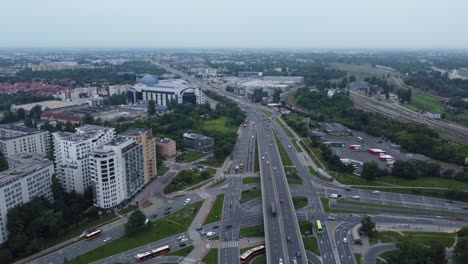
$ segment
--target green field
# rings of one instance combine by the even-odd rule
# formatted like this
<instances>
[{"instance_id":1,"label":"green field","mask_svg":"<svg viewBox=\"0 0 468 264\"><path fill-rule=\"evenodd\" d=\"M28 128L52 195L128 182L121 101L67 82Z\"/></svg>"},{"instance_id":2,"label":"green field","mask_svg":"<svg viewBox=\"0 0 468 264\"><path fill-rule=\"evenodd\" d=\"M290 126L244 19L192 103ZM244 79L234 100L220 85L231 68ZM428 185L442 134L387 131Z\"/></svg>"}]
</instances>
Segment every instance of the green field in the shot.
<instances>
[{"instance_id":1,"label":"green field","mask_svg":"<svg viewBox=\"0 0 468 264\"><path fill-rule=\"evenodd\" d=\"M220 118L211 120L203 121L202 126L202 130L209 131L214 131L222 134L226 134L232 132L236 132L237 128L235 127L230 127L226 126L227 117L224 117Z\"/></svg>"},{"instance_id":2,"label":"green field","mask_svg":"<svg viewBox=\"0 0 468 264\"><path fill-rule=\"evenodd\" d=\"M163 164L159 164L157 167L157 176L163 176L170 168L168 167Z\"/></svg>"},{"instance_id":3,"label":"green field","mask_svg":"<svg viewBox=\"0 0 468 264\"><path fill-rule=\"evenodd\" d=\"M312 229L313 227L311 221L299 221L299 225L301 232L302 235L305 235L307 231L312 233Z\"/></svg>"},{"instance_id":4,"label":"green field","mask_svg":"<svg viewBox=\"0 0 468 264\"><path fill-rule=\"evenodd\" d=\"M218 195L215 202L212 207L210 212L205 220L204 225L211 223L216 222L221 220L221 216L223 207L224 197L226 195L222 194L220 195Z\"/></svg>"},{"instance_id":5,"label":"green field","mask_svg":"<svg viewBox=\"0 0 468 264\"><path fill-rule=\"evenodd\" d=\"M195 247L191 245L184 248L165 254L165 256L181 256L185 257L189 255L190 253L194 248Z\"/></svg>"},{"instance_id":6,"label":"green field","mask_svg":"<svg viewBox=\"0 0 468 264\"><path fill-rule=\"evenodd\" d=\"M357 253L354 253L354 256L357 264L362 264L362 259L361 254Z\"/></svg>"},{"instance_id":7,"label":"green field","mask_svg":"<svg viewBox=\"0 0 468 264\"><path fill-rule=\"evenodd\" d=\"M267 264L267 260L265 255L260 255L262 256L259 256L254 259L253 260L251 263L252 264Z\"/></svg>"},{"instance_id":8,"label":"green field","mask_svg":"<svg viewBox=\"0 0 468 264\"><path fill-rule=\"evenodd\" d=\"M206 264L217 264L218 262L218 249L210 249L210 250L207 255L203 258L202 262Z\"/></svg>"},{"instance_id":9,"label":"green field","mask_svg":"<svg viewBox=\"0 0 468 264\"><path fill-rule=\"evenodd\" d=\"M301 185L303 184L303 180L300 178L287 178L288 185L289 184L296 184Z\"/></svg>"},{"instance_id":10,"label":"green field","mask_svg":"<svg viewBox=\"0 0 468 264\"><path fill-rule=\"evenodd\" d=\"M362 211L342 210L332 209L330 208L329 203L329 199L327 198L320 198L323 208L326 213L346 213L350 214L351 213L360 214L364 213L371 214L373 213Z\"/></svg>"},{"instance_id":11,"label":"green field","mask_svg":"<svg viewBox=\"0 0 468 264\"><path fill-rule=\"evenodd\" d=\"M151 223L139 232L131 236L126 236L113 240L102 246L84 254L68 262L68 263L79 264L87 264L107 257L113 255L168 237L187 231L193 219L202 205L203 201L200 201L187 207L164 218Z\"/></svg>"},{"instance_id":12,"label":"green field","mask_svg":"<svg viewBox=\"0 0 468 264\"><path fill-rule=\"evenodd\" d=\"M139 207L135 205L131 205L119 211L118 214L123 215L135 210L136 209Z\"/></svg>"},{"instance_id":13,"label":"green field","mask_svg":"<svg viewBox=\"0 0 468 264\"><path fill-rule=\"evenodd\" d=\"M264 232L264 226L262 225L259 225L255 226L247 227L240 229L240 235L244 237L262 237L265 235Z\"/></svg>"},{"instance_id":14,"label":"green field","mask_svg":"<svg viewBox=\"0 0 468 264\"><path fill-rule=\"evenodd\" d=\"M171 183L167 185L164 189L165 194L182 190L186 188L191 187L200 183L213 177L216 172L216 170L212 168L208 168L206 171L209 175L203 178L204 173L202 172L191 170L183 170L179 172L177 176L172 179Z\"/></svg>"},{"instance_id":15,"label":"green field","mask_svg":"<svg viewBox=\"0 0 468 264\"><path fill-rule=\"evenodd\" d=\"M445 107L444 108L444 103L438 99L424 94L425 93L414 91L411 96L411 103L415 106L422 110L430 111L435 112L441 113L444 111Z\"/></svg>"},{"instance_id":16,"label":"green field","mask_svg":"<svg viewBox=\"0 0 468 264\"><path fill-rule=\"evenodd\" d=\"M242 183L245 184L249 184L260 183L261 180L260 177L245 177L244 179L243 177Z\"/></svg>"},{"instance_id":17,"label":"green field","mask_svg":"<svg viewBox=\"0 0 468 264\"><path fill-rule=\"evenodd\" d=\"M293 164L287 153L279 139L275 132L274 135L279 151L280 155L283 165L284 166L293 166Z\"/></svg>"},{"instance_id":18,"label":"green field","mask_svg":"<svg viewBox=\"0 0 468 264\"><path fill-rule=\"evenodd\" d=\"M292 140L294 140L294 136L290 130L282 123L284 122L282 122L278 119L280 118L276 119L276 123L281 127L288 137Z\"/></svg>"},{"instance_id":19,"label":"green field","mask_svg":"<svg viewBox=\"0 0 468 264\"><path fill-rule=\"evenodd\" d=\"M455 240L455 236L449 233L435 232L414 232L406 231L402 232L388 231L382 231L380 232L376 232L370 239L370 244L383 243L393 243L397 241L401 236L411 236L422 243L427 244L431 241L436 241L440 242L444 247L450 247L454 244Z\"/></svg>"},{"instance_id":20,"label":"green field","mask_svg":"<svg viewBox=\"0 0 468 264\"><path fill-rule=\"evenodd\" d=\"M256 173L260 171L260 164L258 145L258 139L256 136L255 141L255 148L254 165L254 172Z\"/></svg>"},{"instance_id":21,"label":"green field","mask_svg":"<svg viewBox=\"0 0 468 264\"><path fill-rule=\"evenodd\" d=\"M295 209L299 209L307 206L308 204L308 199L305 197L293 197L293 202Z\"/></svg>"},{"instance_id":22,"label":"green field","mask_svg":"<svg viewBox=\"0 0 468 264\"><path fill-rule=\"evenodd\" d=\"M320 256L320 251L318 246L318 242L316 238L312 236L308 236L310 237L303 237L303 241L305 249L311 251L318 256Z\"/></svg>"},{"instance_id":23,"label":"green field","mask_svg":"<svg viewBox=\"0 0 468 264\"><path fill-rule=\"evenodd\" d=\"M205 154L200 153L188 150L183 153L177 156L177 159L182 160L183 160L186 162L191 162L199 159L205 156Z\"/></svg>"},{"instance_id":24,"label":"green field","mask_svg":"<svg viewBox=\"0 0 468 264\"><path fill-rule=\"evenodd\" d=\"M248 190L242 191L241 196L241 198L240 203L242 204L246 202L256 198L261 197L261 191L258 189L254 189L252 190Z\"/></svg>"},{"instance_id":25,"label":"green field","mask_svg":"<svg viewBox=\"0 0 468 264\"><path fill-rule=\"evenodd\" d=\"M218 168L222 166L224 162L222 161L218 161L217 159L211 158L209 159L208 159L204 161L197 163L199 164L208 166Z\"/></svg>"}]
</instances>

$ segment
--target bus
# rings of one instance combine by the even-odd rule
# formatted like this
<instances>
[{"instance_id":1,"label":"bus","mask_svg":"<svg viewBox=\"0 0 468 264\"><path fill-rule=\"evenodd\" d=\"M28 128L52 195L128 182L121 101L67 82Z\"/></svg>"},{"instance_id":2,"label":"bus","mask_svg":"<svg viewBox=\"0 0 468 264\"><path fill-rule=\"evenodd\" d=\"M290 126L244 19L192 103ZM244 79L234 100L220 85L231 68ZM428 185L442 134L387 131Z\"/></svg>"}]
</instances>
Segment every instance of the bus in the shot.
<instances>
[{"instance_id":1,"label":"bus","mask_svg":"<svg viewBox=\"0 0 468 264\"><path fill-rule=\"evenodd\" d=\"M88 240L92 240L98 237L102 234L102 230L98 229L99 230L96 230L89 232L85 235L85 239Z\"/></svg>"},{"instance_id":2,"label":"bus","mask_svg":"<svg viewBox=\"0 0 468 264\"><path fill-rule=\"evenodd\" d=\"M258 246L248 250L245 252L240 256L240 263L243 264L249 263L252 259L259 255L261 255L265 253L265 245L261 245L259 246Z\"/></svg>"},{"instance_id":3,"label":"bus","mask_svg":"<svg viewBox=\"0 0 468 264\"><path fill-rule=\"evenodd\" d=\"M364 142L364 139L363 138L358 136L357 138L356 136L357 141L362 142Z\"/></svg>"},{"instance_id":4,"label":"bus","mask_svg":"<svg viewBox=\"0 0 468 264\"><path fill-rule=\"evenodd\" d=\"M136 258L138 262L141 262L149 259L152 258L163 255L169 252L170 250L170 246L168 245L167 245L142 253L138 254L134 257Z\"/></svg>"},{"instance_id":5,"label":"bus","mask_svg":"<svg viewBox=\"0 0 468 264\"><path fill-rule=\"evenodd\" d=\"M322 226L320 220L318 220L316 221L317 231L318 233L322 233L323 231Z\"/></svg>"},{"instance_id":6,"label":"bus","mask_svg":"<svg viewBox=\"0 0 468 264\"><path fill-rule=\"evenodd\" d=\"M276 215L276 207L274 203L275 202L271 202L271 212L273 217L277 216Z\"/></svg>"}]
</instances>

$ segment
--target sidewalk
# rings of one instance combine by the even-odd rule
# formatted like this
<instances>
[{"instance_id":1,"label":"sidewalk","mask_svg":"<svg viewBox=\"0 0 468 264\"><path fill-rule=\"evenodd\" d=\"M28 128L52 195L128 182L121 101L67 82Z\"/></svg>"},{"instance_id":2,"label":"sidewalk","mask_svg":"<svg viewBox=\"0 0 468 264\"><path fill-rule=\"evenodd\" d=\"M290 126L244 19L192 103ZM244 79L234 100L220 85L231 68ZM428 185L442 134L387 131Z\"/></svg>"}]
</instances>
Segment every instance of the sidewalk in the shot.
<instances>
[{"instance_id":1,"label":"sidewalk","mask_svg":"<svg viewBox=\"0 0 468 264\"><path fill-rule=\"evenodd\" d=\"M213 205L216 200L217 196L209 196L204 202L196 216L192 222L189 228L189 230L193 230L197 227L202 226L206 219L206 218L210 212Z\"/></svg>"}]
</instances>

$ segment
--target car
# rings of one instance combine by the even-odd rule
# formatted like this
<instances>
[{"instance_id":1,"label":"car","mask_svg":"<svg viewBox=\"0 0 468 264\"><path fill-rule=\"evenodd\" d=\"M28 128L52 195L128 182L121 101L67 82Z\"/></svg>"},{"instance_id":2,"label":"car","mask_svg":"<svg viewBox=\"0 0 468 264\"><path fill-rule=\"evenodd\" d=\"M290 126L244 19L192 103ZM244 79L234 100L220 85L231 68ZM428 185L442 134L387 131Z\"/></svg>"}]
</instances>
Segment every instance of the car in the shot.
<instances>
[{"instance_id":1,"label":"car","mask_svg":"<svg viewBox=\"0 0 468 264\"><path fill-rule=\"evenodd\" d=\"M295 257L293 260L293 264L297 264L297 261Z\"/></svg>"},{"instance_id":2,"label":"car","mask_svg":"<svg viewBox=\"0 0 468 264\"><path fill-rule=\"evenodd\" d=\"M252 187L252 189L257 189L257 186L253 186L255 187Z\"/></svg>"},{"instance_id":3,"label":"car","mask_svg":"<svg viewBox=\"0 0 468 264\"><path fill-rule=\"evenodd\" d=\"M282 258L279 258L279 264L283 264L283 262Z\"/></svg>"},{"instance_id":4,"label":"car","mask_svg":"<svg viewBox=\"0 0 468 264\"><path fill-rule=\"evenodd\" d=\"M277 169L275 166L274 168L275 172Z\"/></svg>"},{"instance_id":5,"label":"car","mask_svg":"<svg viewBox=\"0 0 468 264\"><path fill-rule=\"evenodd\" d=\"M467 210L468 208L468 207L463 207L461 208Z\"/></svg>"},{"instance_id":6,"label":"car","mask_svg":"<svg viewBox=\"0 0 468 264\"><path fill-rule=\"evenodd\" d=\"M265 152L265 155L267 155L267 152Z\"/></svg>"},{"instance_id":7,"label":"car","mask_svg":"<svg viewBox=\"0 0 468 264\"><path fill-rule=\"evenodd\" d=\"M196 230L196 231L200 231L204 228L200 226L201 227L197 227Z\"/></svg>"},{"instance_id":8,"label":"car","mask_svg":"<svg viewBox=\"0 0 468 264\"><path fill-rule=\"evenodd\" d=\"M165 213L164 211L164 215L167 215L171 213L170 211L166 211Z\"/></svg>"},{"instance_id":9,"label":"car","mask_svg":"<svg viewBox=\"0 0 468 264\"><path fill-rule=\"evenodd\" d=\"M287 237L287 241L290 242L291 242L291 236L289 234Z\"/></svg>"},{"instance_id":10,"label":"car","mask_svg":"<svg viewBox=\"0 0 468 264\"><path fill-rule=\"evenodd\" d=\"M217 233L213 231L210 231L206 233L206 234L207 237L211 237L215 235Z\"/></svg>"},{"instance_id":11,"label":"car","mask_svg":"<svg viewBox=\"0 0 468 264\"><path fill-rule=\"evenodd\" d=\"M254 139L254 136L251 136L252 139Z\"/></svg>"},{"instance_id":12,"label":"car","mask_svg":"<svg viewBox=\"0 0 468 264\"><path fill-rule=\"evenodd\" d=\"M441 219L443 217L441 216L436 216L436 218Z\"/></svg>"},{"instance_id":13,"label":"car","mask_svg":"<svg viewBox=\"0 0 468 264\"><path fill-rule=\"evenodd\" d=\"M224 226L227 228L232 228L233 225L231 224Z\"/></svg>"},{"instance_id":14,"label":"car","mask_svg":"<svg viewBox=\"0 0 468 264\"><path fill-rule=\"evenodd\" d=\"M280 203L283 204L284 203L284 199L280 199Z\"/></svg>"},{"instance_id":15,"label":"car","mask_svg":"<svg viewBox=\"0 0 468 264\"><path fill-rule=\"evenodd\" d=\"M212 229L215 229L220 228L218 227L220 226L216 225L212 227L214 228Z\"/></svg>"},{"instance_id":16,"label":"car","mask_svg":"<svg viewBox=\"0 0 468 264\"><path fill-rule=\"evenodd\" d=\"M185 238L183 238L179 241L183 242L187 242L188 240L188 239L184 237Z\"/></svg>"},{"instance_id":17,"label":"car","mask_svg":"<svg viewBox=\"0 0 468 264\"><path fill-rule=\"evenodd\" d=\"M181 235L177 237L177 240L181 240L186 237L185 236L185 235Z\"/></svg>"},{"instance_id":18,"label":"car","mask_svg":"<svg viewBox=\"0 0 468 264\"><path fill-rule=\"evenodd\" d=\"M344 244L345 243L347 242L347 238L345 236L343 239Z\"/></svg>"},{"instance_id":19,"label":"car","mask_svg":"<svg viewBox=\"0 0 468 264\"><path fill-rule=\"evenodd\" d=\"M172 209L172 207L170 206L168 207L164 210L168 211Z\"/></svg>"},{"instance_id":20,"label":"car","mask_svg":"<svg viewBox=\"0 0 468 264\"><path fill-rule=\"evenodd\" d=\"M288 145L288 148L291 148L291 145Z\"/></svg>"},{"instance_id":21,"label":"car","mask_svg":"<svg viewBox=\"0 0 468 264\"><path fill-rule=\"evenodd\" d=\"M450 200L447 200L446 203L450 203L453 204L454 202Z\"/></svg>"},{"instance_id":22,"label":"car","mask_svg":"<svg viewBox=\"0 0 468 264\"><path fill-rule=\"evenodd\" d=\"M262 156L262 160L266 159L264 158L266 157Z\"/></svg>"},{"instance_id":23,"label":"car","mask_svg":"<svg viewBox=\"0 0 468 264\"><path fill-rule=\"evenodd\" d=\"M296 251L296 257L300 258L301 256L301 255L300 251Z\"/></svg>"},{"instance_id":24,"label":"car","mask_svg":"<svg viewBox=\"0 0 468 264\"><path fill-rule=\"evenodd\" d=\"M145 219L145 224L148 224L149 220L150 219Z\"/></svg>"},{"instance_id":25,"label":"car","mask_svg":"<svg viewBox=\"0 0 468 264\"><path fill-rule=\"evenodd\" d=\"M379 139L373 141L376 143L382 143L382 140L377 140Z\"/></svg>"},{"instance_id":26,"label":"car","mask_svg":"<svg viewBox=\"0 0 468 264\"><path fill-rule=\"evenodd\" d=\"M108 242L113 238L110 237L108 237L103 240L104 243Z\"/></svg>"},{"instance_id":27,"label":"car","mask_svg":"<svg viewBox=\"0 0 468 264\"><path fill-rule=\"evenodd\" d=\"M351 188L347 187L343 188L347 191L351 191Z\"/></svg>"},{"instance_id":28,"label":"car","mask_svg":"<svg viewBox=\"0 0 468 264\"><path fill-rule=\"evenodd\" d=\"M151 215L151 218L155 218L158 217L158 214L155 214Z\"/></svg>"},{"instance_id":29,"label":"car","mask_svg":"<svg viewBox=\"0 0 468 264\"><path fill-rule=\"evenodd\" d=\"M335 220L335 217L330 216L329 215L327 219L329 220L333 220L331 221Z\"/></svg>"},{"instance_id":30,"label":"car","mask_svg":"<svg viewBox=\"0 0 468 264\"><path fill-rule=\"evenodd\" d=\"M184 243L181 243L180 242L179 247L184 247L188 244Z\"/></svg>"},{"instance_id":31,"label":"car","mask_svg":"<svg viewBox=\"0 0 468 264\"><path fill-rule=\"evenodd\" d=\"M352 198L354 199L358 199L361 197L358 195L353 195Z\"/></svg>"},{"instance_id":32,"label":"car","mask_svg":"<svg viewBox=\"0 0 468 264\"><path fill-rule=\"evenodd\" d=\"M269 165L269 161L267 160L266 164L267 162L267 165Z\"/></svg>"},{"instance_id":33,"label":"car","mask_svg":"<svg viewBox=\"0 0 468 264\"><path fill-rule=\"evenodd\" d=\"M374 194L378 194L381 192L377 190L374 190L370 193Z\"/></svg>"}]
</instances>

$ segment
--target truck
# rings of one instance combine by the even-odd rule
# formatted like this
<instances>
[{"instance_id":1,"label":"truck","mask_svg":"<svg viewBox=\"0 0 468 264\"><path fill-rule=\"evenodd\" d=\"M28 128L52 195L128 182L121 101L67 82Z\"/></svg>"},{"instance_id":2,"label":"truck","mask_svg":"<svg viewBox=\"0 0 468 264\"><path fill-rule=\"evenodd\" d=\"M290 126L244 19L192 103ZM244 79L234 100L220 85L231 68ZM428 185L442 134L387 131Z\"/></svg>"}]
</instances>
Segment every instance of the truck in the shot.
<instances>
[{"instance_id":1,"label":"truck","mask_svg":"<svg viewBox=\"0 0 468 264\"><path fill-rule=\"evenodd\" d=\"M242 171L244 168L244 164L242 163L239 164L239 169Z\"/></svg>"},{"instance_id":2,"label":"truck","mask_svg":"<svg viewBox=\"0 0 468 264\"><path fill-rule=\"evenodd\" d=\"M329 198L333 199L337 199L341 197L341 194L331 194L330 193Z\"/></svg>"},{"instance_id":3,"label":"truck","mask_svg":"<svg viewBox=\"0 0 468 264\"><path fill-rule=\"evenodd\" d=\"M275 202L271 202L271 212L273 217L277 216L276 215L276 207L274 203Z\"/></svg>"}]
</instances>

